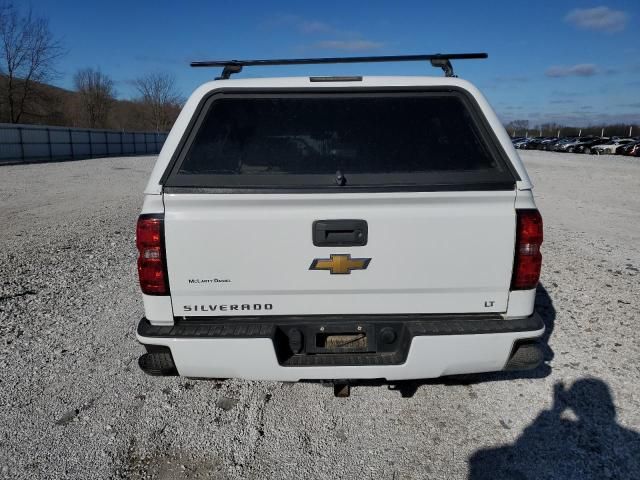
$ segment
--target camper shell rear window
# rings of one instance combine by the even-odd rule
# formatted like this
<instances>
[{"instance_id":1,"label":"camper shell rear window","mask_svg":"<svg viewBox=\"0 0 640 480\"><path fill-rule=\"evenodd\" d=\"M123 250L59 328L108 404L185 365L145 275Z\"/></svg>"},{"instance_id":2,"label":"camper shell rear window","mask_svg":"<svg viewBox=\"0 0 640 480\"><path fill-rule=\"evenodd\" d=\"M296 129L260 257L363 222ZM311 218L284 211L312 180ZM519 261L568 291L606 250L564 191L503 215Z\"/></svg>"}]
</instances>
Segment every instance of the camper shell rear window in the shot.
<instances>
[{"instance_id":1,"label":"camper shell rear window","mask_svg":"<svg viewBox=\"0 0 640 480\"><path fill-rule=\"evenodd\" d=\"M463 92L448 91L362 92L218 92L206 99L201 106L169 168L164 187L220 189L225 191L272 190L332 191L468 189L513 189L516 178L505 155L477 107Z\"/></svg>"}]
</instances>

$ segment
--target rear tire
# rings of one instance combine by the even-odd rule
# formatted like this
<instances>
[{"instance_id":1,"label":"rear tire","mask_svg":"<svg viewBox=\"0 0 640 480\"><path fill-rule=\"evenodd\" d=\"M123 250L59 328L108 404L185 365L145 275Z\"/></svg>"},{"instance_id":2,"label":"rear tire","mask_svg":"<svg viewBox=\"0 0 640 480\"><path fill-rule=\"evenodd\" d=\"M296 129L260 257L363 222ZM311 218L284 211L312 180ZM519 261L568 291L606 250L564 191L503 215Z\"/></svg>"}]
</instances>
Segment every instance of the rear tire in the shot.
<instances>
[{"instance_id":1,"label":"rear tire","mask_svg":"<svg viewBox=\"0 0 640 480\"><path fill-rule=\"evenodd\" d=\"M140 368L147 374L153 376L177 376L178 374L170 352L155 352L151 353L146 353L139 357L138 362Z\"/></svg>"}]
</instances>

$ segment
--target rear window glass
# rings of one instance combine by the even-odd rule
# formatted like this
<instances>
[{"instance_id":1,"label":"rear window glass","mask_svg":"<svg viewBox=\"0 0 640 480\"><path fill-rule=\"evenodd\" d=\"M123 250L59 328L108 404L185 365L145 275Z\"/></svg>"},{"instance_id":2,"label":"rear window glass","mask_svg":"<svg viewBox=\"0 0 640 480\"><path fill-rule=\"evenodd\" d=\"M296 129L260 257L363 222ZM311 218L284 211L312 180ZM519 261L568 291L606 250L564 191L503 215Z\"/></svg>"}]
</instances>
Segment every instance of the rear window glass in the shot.
<instances>
[{"instance_id":1,"label":"rear window glass","mask_svg":"<svg viewBox=\"0 0 640 480\"><path fill-rule=\"evenodd\" d=\"M481 134L471 113L459 94L414 94L311 95L261 96L222 95L212 99L205 108L203 117L194 131L170 184L182 186L240 187L289 186L333 186L412 185L440 183L483 182L514 180L501 165Z\"/></svg>"}]
</instances>

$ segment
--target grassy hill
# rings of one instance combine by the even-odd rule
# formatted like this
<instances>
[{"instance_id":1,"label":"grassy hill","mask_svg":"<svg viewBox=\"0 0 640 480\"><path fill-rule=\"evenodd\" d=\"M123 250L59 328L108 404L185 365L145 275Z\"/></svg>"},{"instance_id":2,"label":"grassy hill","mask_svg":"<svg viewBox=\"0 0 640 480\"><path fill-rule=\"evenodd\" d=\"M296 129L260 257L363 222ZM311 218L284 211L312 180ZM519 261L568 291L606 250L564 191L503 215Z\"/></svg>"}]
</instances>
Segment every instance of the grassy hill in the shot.
<instances>
[{"instance_id":1,"label":"grassy hill","mask_svg":"<svg viewBox=\"0 0 640 480\"><path fill-rule=\"evenodd\" d=\"M19 123L26 124L37 124L86 128L90 127L87 116L84 111L80 97L77 92L42 83L36 83L33 95L26 104L25 111ZM154 130L145 113L145 106L138 101L115 99L111 105L108 117L104 125L95 126L98 128L105 128L132 131ZM0 74L0 123L10 123L9 107L7 96L7 77ZM180 111L176 108L174 114L174 119Z\"/></svg>"}]
</instances>

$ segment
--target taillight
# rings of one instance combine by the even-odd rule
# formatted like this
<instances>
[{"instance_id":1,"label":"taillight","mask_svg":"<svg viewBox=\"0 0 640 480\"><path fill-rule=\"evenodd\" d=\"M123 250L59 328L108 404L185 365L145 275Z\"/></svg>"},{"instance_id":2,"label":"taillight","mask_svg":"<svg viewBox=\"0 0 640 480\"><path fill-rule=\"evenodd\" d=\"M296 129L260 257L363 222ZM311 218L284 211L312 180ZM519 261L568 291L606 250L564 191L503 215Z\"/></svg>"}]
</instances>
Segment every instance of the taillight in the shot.
<instances>
[{"instance_id":1,"label":"taillight","mask_svg":"<svg viewBox=\"0 0 640 480\"><path fill-rule=\"evenodd\" d=\"M136 243L139 254L138 259L138 269L140 285L143 293L150 295L165 295L169 293L165 264L165 255L163 241L163 216L156 214L143 214L138 219L136 231Z\"/></svg>"},{"instance_id":2,"label":"taillight","mask_svg":"<svg viewBox=\"0 0 640 480\"><path fill-rule=\"evenodd\" d=\"M541 245L543 241L543 222L540 213L536 210L517 210L516 241L515 250L514 267L511 285L511 290L517 290L532 289L536 287L539 280L542 261L542 256L540 250Z\"/></svg>"}]
</instances>

